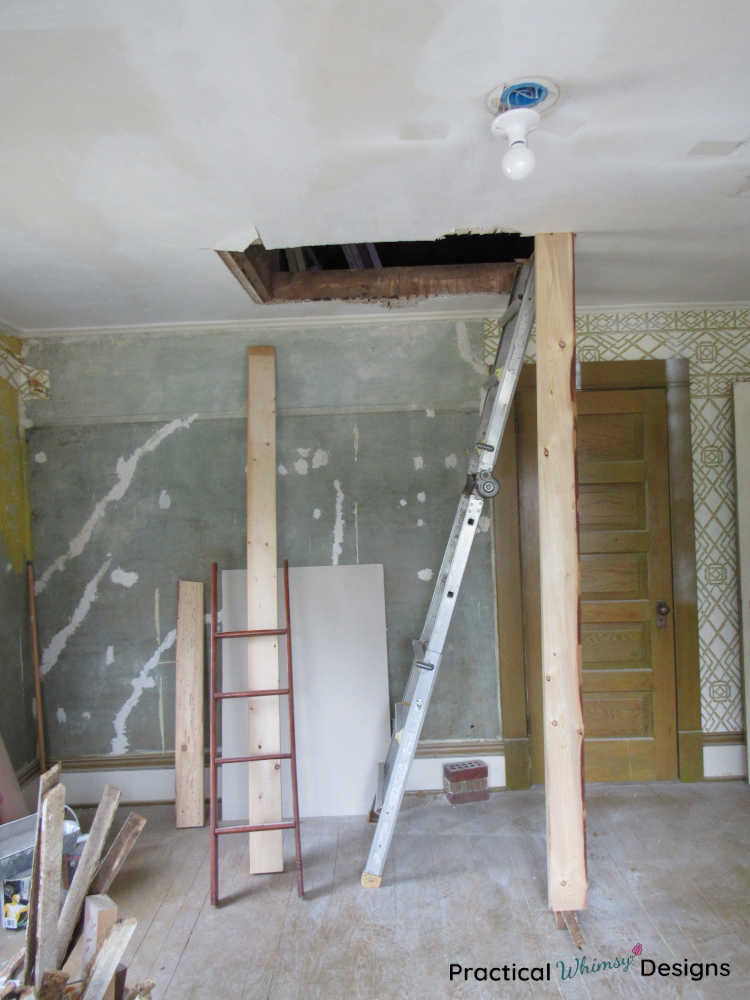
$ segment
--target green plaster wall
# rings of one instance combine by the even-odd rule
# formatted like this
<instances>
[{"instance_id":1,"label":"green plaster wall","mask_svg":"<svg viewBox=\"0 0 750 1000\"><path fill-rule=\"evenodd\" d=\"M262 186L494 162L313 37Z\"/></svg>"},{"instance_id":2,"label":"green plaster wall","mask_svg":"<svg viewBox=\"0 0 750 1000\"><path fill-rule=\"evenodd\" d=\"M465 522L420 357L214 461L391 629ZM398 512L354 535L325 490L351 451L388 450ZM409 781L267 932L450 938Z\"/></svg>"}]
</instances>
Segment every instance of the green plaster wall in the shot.
<instances>
[{"instance_id":1,"label":"green plaster wall","mask_svg":"<svg viewBox=\"0 0 750 1000\"><path fill-rule=\"evenodd\" d=\"M28 404L30 472L45 699L52 757L161 751L173 748L175 598L177 578L207 581L212 559L225 569L242 567L245 549L246 348L253 344L273 344L277 351L277 472L279 554L294 566L380 562L384 565L391 697L400 697L411 660L411 640L419 634L437 573L474 441L486 368L482 362L482 325L445 319L407 320L285 327L280 326L109 334L105 332L30 341L29 360L51 371L51 398ZM491 526L482 520L423 737L428 738L497 738L500 734ZM339 551L336 529L344 530Z\"/></svg>"}]
</instances>

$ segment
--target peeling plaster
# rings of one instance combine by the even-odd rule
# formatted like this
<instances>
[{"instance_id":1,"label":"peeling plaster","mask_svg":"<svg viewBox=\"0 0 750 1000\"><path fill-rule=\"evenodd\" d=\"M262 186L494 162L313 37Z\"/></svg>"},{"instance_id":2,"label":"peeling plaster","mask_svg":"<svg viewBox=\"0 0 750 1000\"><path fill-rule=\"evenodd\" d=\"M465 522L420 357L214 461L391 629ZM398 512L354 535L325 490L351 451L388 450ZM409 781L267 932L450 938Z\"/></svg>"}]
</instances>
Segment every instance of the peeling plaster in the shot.
<instances>
[{"instance_id":1,"label":"peeling plaster","mask_svg":"<svg viewBox=\"0 0 750 1000\"><path fill-rule=\"evenodd\" d=\"M113 583L118 584L126 588L130 588L136 584L139 578L137 573L123 570L121 567L117 567L110 575L110 579Z\"/></svg>"},{"instance_id":2,"label":"peeling plaster","mask_svg":"<svg viewBox=\"0 0 750 1000\"><path fill-rule=\"evenodd\" d=\"M117 481L107 494L97 502L92 512L76 536L70 541L67 552L52 563L36 583L36 594L43 592L54 573L63 571L69 560L80 555L90 540L97 525L104 517L108 505L122 499L132 482L138 463L143 456L155 450L165 439L178 430L188 428L198 416L197 413L185 418L178 418L166 424L154 433L127 458L120 457L116 466Z\"/></svg>"},{"instance_id":3,"label":"peeling plaster","mask_svg":"<svg viewBox=\"0 0 750 1000\"><path fill-rule=\"evenodd\" d=\"M304 458L299 458L294 464L294 468L296 472L300 475L305 475L308 473L309 465L308 461Z\"/></svg>"},{"instance_id":4,"label":"peeling plaster","mask_svg":"<svg viewBox=\"0 0 750 1000\"><path fill-rule=\"evenodd\" d=\"M421 471L424 467L424 460L422 456L414 456L412 460L413 460L414 467L415 471Z\"/></svg>"},{"instance_id":5,"label":"peeling plaster","mask_svg":"<svg viewBox=\"0 0 750 1000\"><path fill-rule=\"evenodd\" d=\"M279 475L284 476L288 475L288 470L283 464L279 464L277 470Z\"/></svg>"},{"instance_id":6,"label":"peeling plaster","mask_svg":"<svg viewBox=\"0 0 750 1000\"><path fill-rule=\"evenodd\" d=\"M63 707L59 706L56 711L56 717L59 724L65 724L67 720L67 715L65 710Z\"/></svg>"},{"instance_id":7,"label":"peeling plaster","mask_svg":"<svg viewBox=\"0 0 750 1000\"><path fill-rule=\"evenodd\" d=\"M80 600L66 626L57 632L43 652L41 662L42 673L46 674L57 662L69 639L82 624L98 596L98 586L102 578L106 573L111 563L111 555L105 561L95 575L86 585Z\"/></svg>"},{"instance_id":8,"label":"peeling plaster","mask_svg":"<svg viewBox=\"0 0 750 1000\"><path fill-rule=\"evenodd\" d=\"M419 579L425 582L429 582L433 577L434 574L432 569L428 568L418 570L417 575Z\"/></svg>"},{"instance_id":9,"label":"peeling plaster","mask_svg":"<svg viewBox=\"0 0 750 1000\"><path fill-rule=\"evenodd\" d=\"M491 520L489 516L484 515L479 517L478 524L478 528L480 532L488 532L490 527Z\"/></svg>"},{"instance_id":10,"label":"peeling plaster","mask_svg":"<svg viewBox=\"0 0 750 1000\"><path fill-rule=\"evenodd\" d=\"M427 418L435 418L436 412L434 408L428 408L425 410L425 414Z\"/></svg>"},{"instance_id":11,"label":"peeling plaster","mask_svg":"<svg viewBox=\"0 0 750 1000\"><path fill-rule=\"evenodd\" d=\"M165 510L170 508L171 504L171 498L166 490L162 490L160 494L158 502L160 508Z\"/></svg>"},{"instance_id":12,"label":"peeling plaster","mask_svg":"<svg viewBox=\"0 0 750 1000\"><path fill-rule=\"evenodd\" d=\"M327 465L329 460L329 453L322 449L317 449L313 455L312 462L312 467L314 470Z\"/></svg>"},{"instance_id":13,"label":"peeling plaster","mask_svg":"<svg viewBox=\"0 0 750 1000\"><path fill-rule=\"evenodd\" d=\"M345 522L343 515L343 508L345 496L339 480L334 480L333 485L336 494L335 507L335 521L333 530L332 561L333 566L339 565L339 558L343 550L343 543Z\"/></svg>"},{"instance_id":14,"label":"peeling plaster","mask_svg":"<svg viewBox=\"0 0 750 1000\"><path fill-rule=\"evenodd\" d=\"M111 665L114 661L114 649L112 645L108 645L106 649L105 658L105 665Z\"/></svg>"},{"instance_id":15,"label":"peeling plaster","mask_svg":"<svg viewBox=\"0 0 750 1000\"><path fill-rule=\"evenodd\" d=\"M444 461L445 467L448 469L455 468L457 465L457 457L453 452L449 455L445 456Z\"/></svg>"},{"instance_id":16,"label":"peeling plaster","mask_svg":"<svg viewBox=\"0 0 750 1000\"><path fill-rule=\"evenodd\" d=\"M319 520L321 517L321 511L318 507L313 510L313 515L312 515L315 520Z\"/></svg>"},{"instance_id":17,"label":"peeling plaster","mask_svg":"<svg viewBox=\"0 0 750 1000\"><path fill-rule=\"evenodd\" d=\"M165 637L154 653L144 665L137 676L131 681L132 693L115 716L113 722L115 733L111 743L111 754L123 754L127 752L129 744L126 733L127 721L132 711L139 701L144 690L155 687L156 683L151 673L159 664L162 654L173 646L176 640L176 629L172 629Z\"/></svg>"},{"instance_id":18,"label":"peeling plaster","mask_svg":"<svg viewBox=\"0 0 750 1000\"><path fill-rule=\"evenodd\" d=\"M47 454L43 451L38 451L34 456L34 461L39 464L43 464L47 462Z\"/></svg>"},{"instance_id":19,"label":"peeling plaster","mask_svg":"<svg viewBox=\"0 0 750 1000\"><path fill-rule=\"evenodd\" d=\"M356 424L353 429L353 437L354 457L354 461L358 463L359 443L359 429Z\"/></svg>"},{"instance_id":20,"label":"peeling plaster","mask_svg":"<svg viewBox=\"0 0 750 1000\"><path fill-rule=\"evenodd\" d=\"M420 503L425 503L426 499L426 493L423 491L421 491L417 493L417 501Z\"/></svg>"}]
</instances>

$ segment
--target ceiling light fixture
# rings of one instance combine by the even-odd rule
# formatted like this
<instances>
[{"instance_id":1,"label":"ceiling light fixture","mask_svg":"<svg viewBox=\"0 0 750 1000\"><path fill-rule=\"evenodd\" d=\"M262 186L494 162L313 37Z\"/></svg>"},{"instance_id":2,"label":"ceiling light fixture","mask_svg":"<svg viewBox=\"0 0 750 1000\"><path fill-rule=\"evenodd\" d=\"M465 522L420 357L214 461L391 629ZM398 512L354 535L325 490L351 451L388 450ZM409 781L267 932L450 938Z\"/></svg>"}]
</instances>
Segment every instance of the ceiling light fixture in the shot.
<instances>
[{"instance_id":1,"label":"ceiling light fixture","mask_svg":"<svg viewBox=\"0 0 750 1000\"><path fill-rule=\"evenodd\" d=\"M505 136L509 145L502 161L502 169L506 176L513 180L522 180L529 176L534 168L536 160L535 154L528 144L528 135L538 127L541 113L547 111L559 98L559 89L553 81L543 77L520 79L496 88L488 95L487 103L490 110L495 116L491 128L493 134Z\"/></svg>"},{"instance_id":2,"label":"ceiling light fixture","mask_svg":"<svg viewBox=\"0 0 750 1000\"><path fill-rule=\"evenodd\" d=\"M528 135L537 128L540 120L540 114L532 108L511 108L497 116L492 123L492 133L506 136L508 143L508 148L502 159L502 169L506 176L513 180L522 180L529 176L534 168L536 160L535 154L528 144Z\"/></svg>"}]
</instances>

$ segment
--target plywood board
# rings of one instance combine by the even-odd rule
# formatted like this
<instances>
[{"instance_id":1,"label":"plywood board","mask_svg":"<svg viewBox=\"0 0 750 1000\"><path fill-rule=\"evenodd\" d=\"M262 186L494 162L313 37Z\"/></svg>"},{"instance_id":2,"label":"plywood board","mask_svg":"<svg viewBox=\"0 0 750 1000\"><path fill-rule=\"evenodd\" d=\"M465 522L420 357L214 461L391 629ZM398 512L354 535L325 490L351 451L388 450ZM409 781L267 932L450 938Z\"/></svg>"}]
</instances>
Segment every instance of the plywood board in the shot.
<instances>
[{"instance_id":1,"label":"plywood board","mask_svg":"<svg viewBox=\"0 0 750 1000\"><path fill-rule=\"evenodd\" d=\"M293 568L290 573L295 704L300 810L302 816L365 815L369 810L376 784L378 763L386 756L390 735L385 611L383 569L380 565ZM241 764L221 768L223 817L234 821L247 815L247 797ZM244 572L226 571L222 573L223 629L233 629L243 616ZM231 757L245 745L244 714L230 701L222 706L223 754ZM223 641L223 690L238 688L244 664L240 639ZM288 769L284 768L284 814L291 815ZM287 705L285 697L281 705L282 740L287 747ZM282 655L282 678L287 675ZM280 602L284 599L280 580Z\"/></svg>"},{"instance_id":2,"label":"plywood board","mask_svg":"<svg viewBox=\"0 0 750 1000\"><path fill-rule=\"evenodd\" d=\"M750 706L750 383L738 382L734 386L735 448L737 491L737 512L741 609L741 623L745 692L745 707ZM748 772L750 776L750 738L746 739L748 758ZM746 730L750 731L750 726L746 722Z\"/></svg>"},{"instance_id":3,"label":"plywood board","mask_svg":"<svg viewBox=\"0 0 750 1000\"><path fill-rule=\"evenodd\" d=\"M586 906L587 887L583 793L583 732L580 631L580 576L578 552L576 469L575 329L573 275L573 235L555 234L536 237L537 297L537 405L539 492L539 530L542 631L543 719L547 823L548 906L555 911L579 910Z\"/></svg>"},{"instance_id":4,"label":"plywood board","mask_svg":"<svg viewBox=\"0 0 750 1000\"><path fill-rule=\"evenodd\" d=\"M178 587L176 653L175 738L176 824L178 828L203 826L205 809L204 780L204 605L203 583L179 580Z\"/></svg>"},{"instance_id":5,"label":"plywood board","mask_svg":"<svg viewBox=\"0 0 750 1000\"><path fill-rule=\"evenodd\" d=\"M248 348L247 493L247 618L245 627L249 629L271 629L277 625L276 455L276 397L275 352L272 347ZM281 767L278 761L268 760L249 764L250 824L278 822L281 818ZM269 754L280 751L280 719L278 698L251 699L247 705L249 732L249 754ZM247 683L249 689L271 689L279 686L278 641L275 637L259 637L247 641ZM282 831L250 833L250 873L283 871Z\"/></svg>"}]
</instances>

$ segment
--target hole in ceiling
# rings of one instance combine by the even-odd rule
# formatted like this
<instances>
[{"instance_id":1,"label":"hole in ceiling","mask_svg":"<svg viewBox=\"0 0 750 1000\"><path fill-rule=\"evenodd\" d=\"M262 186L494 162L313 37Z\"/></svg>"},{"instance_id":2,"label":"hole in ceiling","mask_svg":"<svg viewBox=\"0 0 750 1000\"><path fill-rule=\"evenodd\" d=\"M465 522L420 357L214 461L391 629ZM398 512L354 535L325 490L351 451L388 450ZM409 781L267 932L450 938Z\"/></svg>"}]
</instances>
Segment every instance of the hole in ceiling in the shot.
<instances>
[{"instance_id":1,"label":"hole in ceiling","mask_svg":"<svg viewBox=\"0 0 750 1000\"><path fill-rule=\"evenodd\" d=\"M490 234L451 234L434 241L403 241L309 246L281 249L278 270L286 272L308 270L351 270L364 268L419 267L439 265L509 262L530 257L533 251L533 237L525 237L515 233L494 233Z\"/></svg>"}]
</instances>

